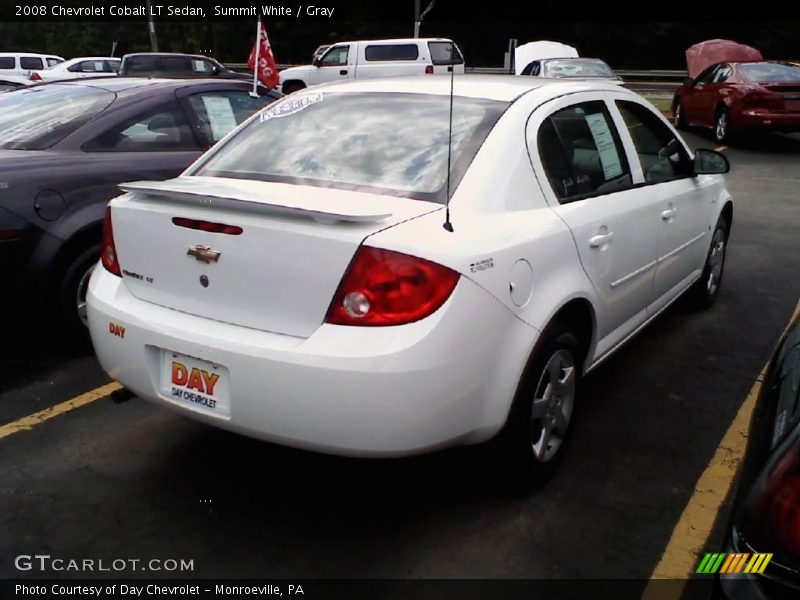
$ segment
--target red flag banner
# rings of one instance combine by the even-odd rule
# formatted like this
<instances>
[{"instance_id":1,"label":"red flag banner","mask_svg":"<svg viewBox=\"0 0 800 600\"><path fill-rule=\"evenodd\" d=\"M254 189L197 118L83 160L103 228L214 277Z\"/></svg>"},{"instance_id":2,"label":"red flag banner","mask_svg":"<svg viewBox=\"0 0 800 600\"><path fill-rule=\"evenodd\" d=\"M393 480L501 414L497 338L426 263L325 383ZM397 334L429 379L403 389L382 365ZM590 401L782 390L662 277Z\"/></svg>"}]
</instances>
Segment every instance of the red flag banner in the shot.
<instances>
[{"instance_id":1,"label":"red flag banner","mask_svg":"<svg viewBox=\"0 0 800 600\"><path fill-rule=\"evenodd\" d=\"M271 46L266 31L262 23L260 30L259 38L254 45L249 57L247 64L249 68L255 71L260 82L268 88L276 88L279 84L278 70L271 50Z\"/></svg>"}]
</instances>

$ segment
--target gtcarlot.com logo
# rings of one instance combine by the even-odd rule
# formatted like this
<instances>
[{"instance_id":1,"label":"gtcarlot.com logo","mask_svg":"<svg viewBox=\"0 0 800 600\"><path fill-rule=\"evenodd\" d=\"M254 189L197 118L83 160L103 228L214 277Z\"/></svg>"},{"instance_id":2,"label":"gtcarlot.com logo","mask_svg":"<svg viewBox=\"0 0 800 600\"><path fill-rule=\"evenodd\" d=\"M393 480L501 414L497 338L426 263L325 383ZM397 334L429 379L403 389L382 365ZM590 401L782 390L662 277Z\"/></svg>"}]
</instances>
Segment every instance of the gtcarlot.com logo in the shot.
<instances>
[{"instance_id":1,"label":"gtcarlot.com logo","mask_svg":"<svg viewBox=\"0 0 800 600\"><path fill-rule=\"evenodd\" d=\"M151 572L189 572L194 571L194 560L190 559L156 558L151 559L131 558L102 559L88 558L69 558L53 557L49 555L35 554L37 555L18 555L14 561L15 568L20 571L61 572L65 571L78 572L122 572L126 571Z\"/></svg>"}]
</instances>

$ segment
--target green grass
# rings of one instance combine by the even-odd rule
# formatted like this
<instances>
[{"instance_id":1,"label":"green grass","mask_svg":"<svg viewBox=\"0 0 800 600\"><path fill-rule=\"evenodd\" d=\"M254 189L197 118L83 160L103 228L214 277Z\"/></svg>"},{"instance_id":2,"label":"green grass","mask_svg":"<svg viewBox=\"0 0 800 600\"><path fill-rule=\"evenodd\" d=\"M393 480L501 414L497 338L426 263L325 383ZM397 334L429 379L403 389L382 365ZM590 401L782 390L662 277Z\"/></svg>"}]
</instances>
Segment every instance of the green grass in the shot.
<instances>
[{"instance_id":1,"label":"green grass","mask_svg":"<svg viewBox=\"0 0 800 600\"><path fill-rule=\"evenodd\" d=\"M650 102L658 109L664 112L670 111L672 99L670 98L658 97L644 96Z\"/></svg>"}]
</instances>

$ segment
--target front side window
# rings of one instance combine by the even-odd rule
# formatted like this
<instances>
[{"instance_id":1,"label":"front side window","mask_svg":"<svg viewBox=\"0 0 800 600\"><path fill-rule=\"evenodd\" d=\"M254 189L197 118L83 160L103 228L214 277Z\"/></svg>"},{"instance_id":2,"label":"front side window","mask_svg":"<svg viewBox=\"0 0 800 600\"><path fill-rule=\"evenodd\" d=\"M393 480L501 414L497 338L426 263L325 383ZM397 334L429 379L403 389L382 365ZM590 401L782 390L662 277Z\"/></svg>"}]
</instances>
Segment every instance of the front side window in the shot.
<instances>
[{"instance_id":1,"label":"front side window","mask_svg":"<svg viewBox=\"0 0 800 600\"><path fill-rule=\"evenodd\" d=\"M189 103L196 117L205 138L211 143L218 141L256 112L275 100L271 96L265 95L253 98L249 93L242 91L221 91L219 92L204 92L189 96Z\"/></svg>"},{"instance_id":2,"label":"front side window","mask_svg":"<svg viewBox=\"0 0 800 600\"><path fill-rule=\"evenodd\" d=\"M347 64L349 49L349 45L345 45L341 46L335 46L328 51L323 57L321 61L321 66L343 66Z\"/></svg>"},{"instance_id":3,"label":"front side window","mask_svg":"<svg viewBox=\"0 0 800 600\"><path fill-rule=\"evenodd\" d=\"M225 141L192 171L192 175L225 177L280 182L381 193L444 203L448 170L448 146L451 150L450 191L454 190L490 130L508 104L504 102L458 97L453 99L452 138L448 127L450 102L448 96L395 93L346 93L316 92L310 91L289 96L266 109L243 129Z\"/></svg>"},{"instance_id":4,"label":"front side window","mask_svg":"<svg viewBox=\"0 0 800 600\"><path fill-rule=\"evenodd\" d=\"M729 77L732 71L730 65L723 65L714 73L713 83L724 83Z\"/></svg>"},{"instance_id":5,"label":"front side window","mask_svg":"<svg viewBox=\"0 0 800 600\"><path fill-rule=\"evenodd\" d=\"M0 148L28 150L38 150L51 147L98 115L113 102L116 96L113 92L89 86L62 85L53 83L45 86L36 86L0 97Z\"/></svg>"},{"instance_id":6,"label":"front side window","mask_svg":"<svg viewBox=\"0 0 800 600\"><path fill-rule=\"evenodd\" d=\"M20 66L22 69L33 70L39 70L44 68L44 64L41 58L37 57L20 57Z\"/></svg>"},{"instance_id":7,"label":"front side window","mask_svg":"<svg viewBox=\"0 0 800 600\"><path fill-rule=\"evenodd\" d=\"M419 50L417 44L388 44L384 45L370 45L365 48L365 59L368 61L403 61L416 60L419 55Z\"/></svg>"},{"instance_id":8,"label":"front side window","mask_svg":"<svg viewBox=\"0 0 800 600\"><path fill-rule=\"evenodd\" d=\"M200 59L191 59L192 67L192 71L197 74L209 74L213 72L214 68L211 62L206 60Z\"/></svg>"},{"instance_id":9,"label":"front side window","mask_svg":"<svg viewBox=\"0 0 800 600\"><path fill-rule=\"evenodd\" d=\"M669 127L665 124L648 108L640 104L619 99L616 103L634 143L646 183L656 183L691 176L693 171L691 161L683 146Z\"/></svg>"},{"instance_id":10,"label":"front side window","mask_svg":"<svg viewBox=\"0 0 800 600\"><path fill-rule=\"evenodd\" d=\"M199 145L196 141L183 111L176 102L172 102L149 111L108 130L85 145L84 150L91 152L143 152L193 150L199 149Z\"/></svg>"},{"instance_id":11,"label":"front side window","mask_svg":"<svg viewBox=\"0 0 800 600\"><path fill-rule=\"evenodd\" d=\"M590 196L617 191L629 187L632 181L628 164L618 135L604 102L593 100L556 111L542 123L537 136L537 150L546 174L554 193L561 203L577 200Z\"/></svg>"}]
</instances>

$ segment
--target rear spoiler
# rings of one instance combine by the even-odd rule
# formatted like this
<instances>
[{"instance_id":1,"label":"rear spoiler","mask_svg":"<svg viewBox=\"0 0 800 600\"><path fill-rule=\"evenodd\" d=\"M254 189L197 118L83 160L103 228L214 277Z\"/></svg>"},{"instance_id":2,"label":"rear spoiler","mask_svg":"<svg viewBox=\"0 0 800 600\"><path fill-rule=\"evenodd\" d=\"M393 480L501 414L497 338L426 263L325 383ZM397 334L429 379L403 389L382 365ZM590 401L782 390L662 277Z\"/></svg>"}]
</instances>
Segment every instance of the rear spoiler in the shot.
<instances>
[{"instance_id":1,"label":"rear spoiler","mask_svg":"<svg viewBox=\"0 0 800 600\"><path fill-rule=\"evenodd\" d=\"M315 194L286 197L276 197L257 188L263 183L249 181L215 178L181 176L167 181L138 181L118 184L121 190L148 198L177 200L196 205L213 206L306 217L322 223L351 222L358 223L379 221L389 218L393 214L372 209L357 198L347 201L342 198L337 199L335 205L322 194Z\"/></svg>"}]
</instances>

